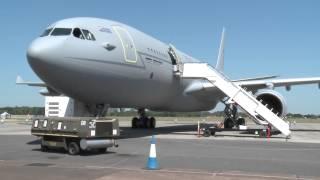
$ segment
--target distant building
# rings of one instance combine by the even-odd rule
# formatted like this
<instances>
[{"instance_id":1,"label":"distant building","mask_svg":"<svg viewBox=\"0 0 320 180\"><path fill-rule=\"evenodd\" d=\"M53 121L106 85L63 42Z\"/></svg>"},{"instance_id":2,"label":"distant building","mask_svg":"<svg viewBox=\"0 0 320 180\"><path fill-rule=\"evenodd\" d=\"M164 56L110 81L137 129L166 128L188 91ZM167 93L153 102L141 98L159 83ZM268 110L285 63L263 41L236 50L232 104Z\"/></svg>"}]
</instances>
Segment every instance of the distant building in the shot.
<instances>
[{"instance_id":1,"label":"distant building","mask_svg":"<svg viewBox=\"0 0 320 180\"><path fill-rule=\"evenodd\" d=\"M7 113L8 112L4 112L0 115L1 117L1 119L7 119L11 118L11 114Z\"/></svg>"}]
</instances>

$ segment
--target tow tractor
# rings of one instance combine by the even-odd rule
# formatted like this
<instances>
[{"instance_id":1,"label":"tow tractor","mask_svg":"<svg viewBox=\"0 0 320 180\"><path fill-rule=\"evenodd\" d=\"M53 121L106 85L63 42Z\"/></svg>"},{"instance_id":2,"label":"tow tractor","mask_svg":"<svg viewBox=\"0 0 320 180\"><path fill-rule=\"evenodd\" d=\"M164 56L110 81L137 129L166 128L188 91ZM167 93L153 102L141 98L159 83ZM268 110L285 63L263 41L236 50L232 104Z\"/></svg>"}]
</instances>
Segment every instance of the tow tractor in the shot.
<instances>
[{"instance_id":1,"label":"tow tractor","mask_svg":"<svg viewBox=\"0 0 320 180\"><path fill-rule=\"evenodd\" d=\"M101 153L106 152L108 147L118 147L116 140L120 136L119 127L119 123L117 119L94 118L90 117L47 117L43 118L37 118L33 119L33 123L31 129L31 134L37 136L41 138L41 150L45 152L51 149L58 148L62 148L66 150L70 155L75 155L81 152L86 151L97 150Z\"/></svg>"}]
</instances>

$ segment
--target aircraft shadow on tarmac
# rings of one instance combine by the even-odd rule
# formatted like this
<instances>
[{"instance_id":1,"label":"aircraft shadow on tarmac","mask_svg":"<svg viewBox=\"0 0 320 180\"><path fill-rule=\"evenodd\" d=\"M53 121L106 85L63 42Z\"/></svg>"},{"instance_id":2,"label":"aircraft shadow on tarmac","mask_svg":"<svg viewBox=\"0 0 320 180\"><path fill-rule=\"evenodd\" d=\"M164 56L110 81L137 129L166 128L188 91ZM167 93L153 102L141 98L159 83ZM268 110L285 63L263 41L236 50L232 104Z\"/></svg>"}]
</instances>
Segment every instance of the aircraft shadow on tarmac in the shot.
<instances>
[{"instance_id":1,"label":"aircraft shadow on tarmac","mask_svg":"<svg viewBox=\"0 0 320 180\"><path fill-rule=\"evenodd\" d=\"M134 138L147 137L153 135L169 134L190 135L196 135L197 133L197 125L172 125L174 126L158 127L154 129L145 129L141 128L137 129L133 129L130 127L120 127L121 134L119 138L120 139L129 139ZM30 145L36 145L40 147L33 148L32 151L41 151L40 146L41 142L40 138L37 138L37 139L30 141L25 144ZM100 153L94 152L85 152L80 155L85 156L97 155ZM48 152L51 153L58 153L65 154L65 150L59 150L55 149L51 151ZM104 154L115 153L113 152L105 152L107 153L102 153Z\"/></svg>"},{"instance_id":2,"label":"aircraft shadow on tarmac","mask_svg":"<svg viewBox=\"0 0 320 180\"><path fill-rule=\"evenodd\" d=\"M30 141L25 144L29 145L40 145L41 141L40 139L35 139L37 140Z\"/></svg>"},{"instance_id":3,"label":"aircraft shadow on tarmac","mask_svg":"<svg viewBox=\"0 0 320 180\"><path fill-rule=\"evenodd\" d=\"M257 138L261 139L262 138L267 138L265 137L261 137L258 135L254 135L254 137L252 133L242 132L239 134L216 134L215 137L231 137L246 138ZM283 139L283 137L278 137L272 136L269 138L276 139ZM249 135L250 134L252 135Z\"/></svg>"},{"instance_id":4,"label":"aircraft shadow on tarmac","mask_svg":"<svg viewBox=\"0 0 320 180\"><path fill-rule=\"evenodd\" d=\"M183 135L196 136L197 134L197 125L195 124L190 124L186 125L173 125L162 127L158 127L154 129L145 129L141 128L137 129L133 129L130 127L120 127L121 134L119 138L120 139L126 139L137 138L146 137L154 135L165 135L169 134L173 135L177 134L178 135ZM216 137L234 137L243 138L247 137L254 138L262 138L257 135L253 136L254 133L252 133L248 131L244 131L236 134L226 134L222 132L217 132L215 136ZM32 151L41 151L40 146L41 142L40 137L36 139L28 142L25 144L32 145L38 145L38 147L33 148ZM116 152L109 151L105 153L92 152L88 151L89 152L85 152L81 153L81 156L90 156L94 155L111 154ZM57 154L65 154L66 152L62 149L55 149L47 151L50 153ZM270 138L283 138L281 137L277 137L273 136Z\"/></svg>"},{"instance_id":5,"label":"aircraft shadow on tarmac","mask_svg":"<svg viewBox=\"0 0 320 180\"><path fill-rule=\"evenodd\" d=\"M197 135L197 125L189 124L191 125L174 125L162 127L157 127L154 129L148 129L142 128L134 129L130 127L120 127L120 134L121 134L119 139L126 139L135 138L146 137L154 135L176 134L183 135Z\"/></svg>"},{"instance_id":6,"label":"aircraft shadow on tarmac","mask_svg":"<svg viewBox=\"0 0 320 180\"><path fill-rule=\"evenodd\" d=\"M193 124L188 124L190 125L174 125L162 127L158 127L154 129L133 129L130 127L121 127L120 129L121 131L121 135L119 139L128 139L133 138L146 137L154 135L163 135L168 134L175 135L192 135L196 136L197 134L197 125ZM258 138L262 138L257 135L254 135L254 133L255 132L247 130L249 131L244 131L237 134L226 134L222 132L217 132L215 136L218 137L224 137L222 136L229 137L243 137ZM200 126L202 127L207 126L211 126L208 124ZM283 137L278 137L272 136L272 138L281 138Z\"/></svg>"},{"instance_id":7,"label":"aircraft shadow on tarmac","mask_svg":"<svg viewBox=\"0 0 320 180\"><path fill-rule=\"evenodd\" d=\"M81 156L95 156L99 155L112 154L117 153L113 151L100 152L92 150L93 151L84 151L79 154ZM51 148L53 149L49 149L45 152L53 155L58 154L65 155L67 152L62 148ZM49 156L48 159L59 159L64 157L58 156ZM35 151L42 152L40 148L36 148L32 149L32 151Z\"/></svg>"},{"instance_id":8,"label":"aircraft shadow on tarmac","mask_svg":"<svg viewBox=\"0 0 320 180\"><path fill-rule=\"evenodd\" d=\"M161 127L158 127L154 129L150 129L140 128L134 129L130 127L120 127L120 135L119 139L128 139L135 138L146 137L154 135L169 135L167 134L176 135L192 135L196 136L197 134L197 125L195 124L189 124L185 125L177 124L178 125L173 125ZM247 131L243 131L245 132L241 132L238 134L224 134L223 132L219 132L214 136L221 137L225 136L232 137L249 137L253 138L255 137L259 138L259 136L252 136L254 133ZM37 139L26 143L29 145L33 145L40 144L40 139ZM277 138L279 137L272 136L272 138ZM310 131L312 130L307 130Z\"/></svg>"},{"instance_id":9,"label":"aircraft shadow on tarmac","mask_svg":"<svg viewBox=\"0 0 320 180\"><path fill-rule=\"evenodd\" d=\"M290 131L294 131L305 132L320 132L320 129L293 129Z\"/></svg>"},{"instance_id":10,"label":"aircraft shadow on tarmac","mask_svg":"<svg viewBox=\"0 0 320 180\"><path fill-rule=\"evenodd\" d=\"M158 127L154 129L144 129L146 128L133 129L130 127L120 127L120 135L119 139L126 139L135 138L146 137L154 135L176 134L183 135L197 135L197 125L172 125L174 126ZM40 139L35 139L37 140L30 141L25 144L32 145L38 145L42 142L41 141Z\"/></svg>"},{"instance_id":11,"label":"aircraft shadow on tarmac","mask_svg":"<svg viewBox=\"0 0 320 180\"><path fill-rule=\"evenodd\" d=\"M94 155L94 156L98 155L109 154L113 154L116 152L110 151L103 152L93 151L85 151L80 154L82 156L90 156ZM32 145L37 145L37 147L32 149L32 151L35 151L42 152L40 147L41 141L40 139L35 139L37 140L30 141L25 144ZM55 148L51 149L49 149L45 152L47 153L58 154L66 154L66 151L62 148ZM62 157L57 156L49 156L48 159L52 159L56 158L58 159Z\"/></svg>"}]
</instances>

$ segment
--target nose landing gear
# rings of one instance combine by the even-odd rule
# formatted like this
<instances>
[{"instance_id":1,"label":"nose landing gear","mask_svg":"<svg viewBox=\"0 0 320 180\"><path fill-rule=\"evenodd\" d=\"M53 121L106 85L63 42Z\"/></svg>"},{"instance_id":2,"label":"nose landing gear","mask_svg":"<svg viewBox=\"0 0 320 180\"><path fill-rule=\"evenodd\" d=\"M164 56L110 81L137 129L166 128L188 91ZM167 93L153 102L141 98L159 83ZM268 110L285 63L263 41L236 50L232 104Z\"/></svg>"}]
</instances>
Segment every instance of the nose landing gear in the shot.
<instances>
[{"instance_id":1,"label":"nose landing gear","mask_svg":"<svg viewBox=\"0 0 320 180\"><path fill-rule=\"evenodd\" d=\"M138 113L139 117L136 117L132 118L132 128L144 128L151 129L155 128L156 124L156 121L154 117L148 117L146 114L145 109L138 109Z\"/></svg>"}]
</instances>

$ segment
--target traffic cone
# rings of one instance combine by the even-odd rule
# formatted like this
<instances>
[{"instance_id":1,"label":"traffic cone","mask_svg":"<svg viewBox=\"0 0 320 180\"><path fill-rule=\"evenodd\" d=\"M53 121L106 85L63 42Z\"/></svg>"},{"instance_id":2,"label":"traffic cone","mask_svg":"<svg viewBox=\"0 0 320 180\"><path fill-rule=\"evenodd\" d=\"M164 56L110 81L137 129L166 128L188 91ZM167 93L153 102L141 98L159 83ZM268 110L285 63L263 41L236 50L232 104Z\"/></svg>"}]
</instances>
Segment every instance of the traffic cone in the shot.
<instances>
[{"instance_id":1,"label":"traffic cone","mask_svg":"<svg viewBox=\"0 0 320 180\"><path fill-rule=\"evenodd\" d=\"M152 136L150 147L149 157L148 159L146 168L149 170L155 170L159 169L159 166L156 155L156 141L154 136Z\"/></svg>"}]
</instances>

